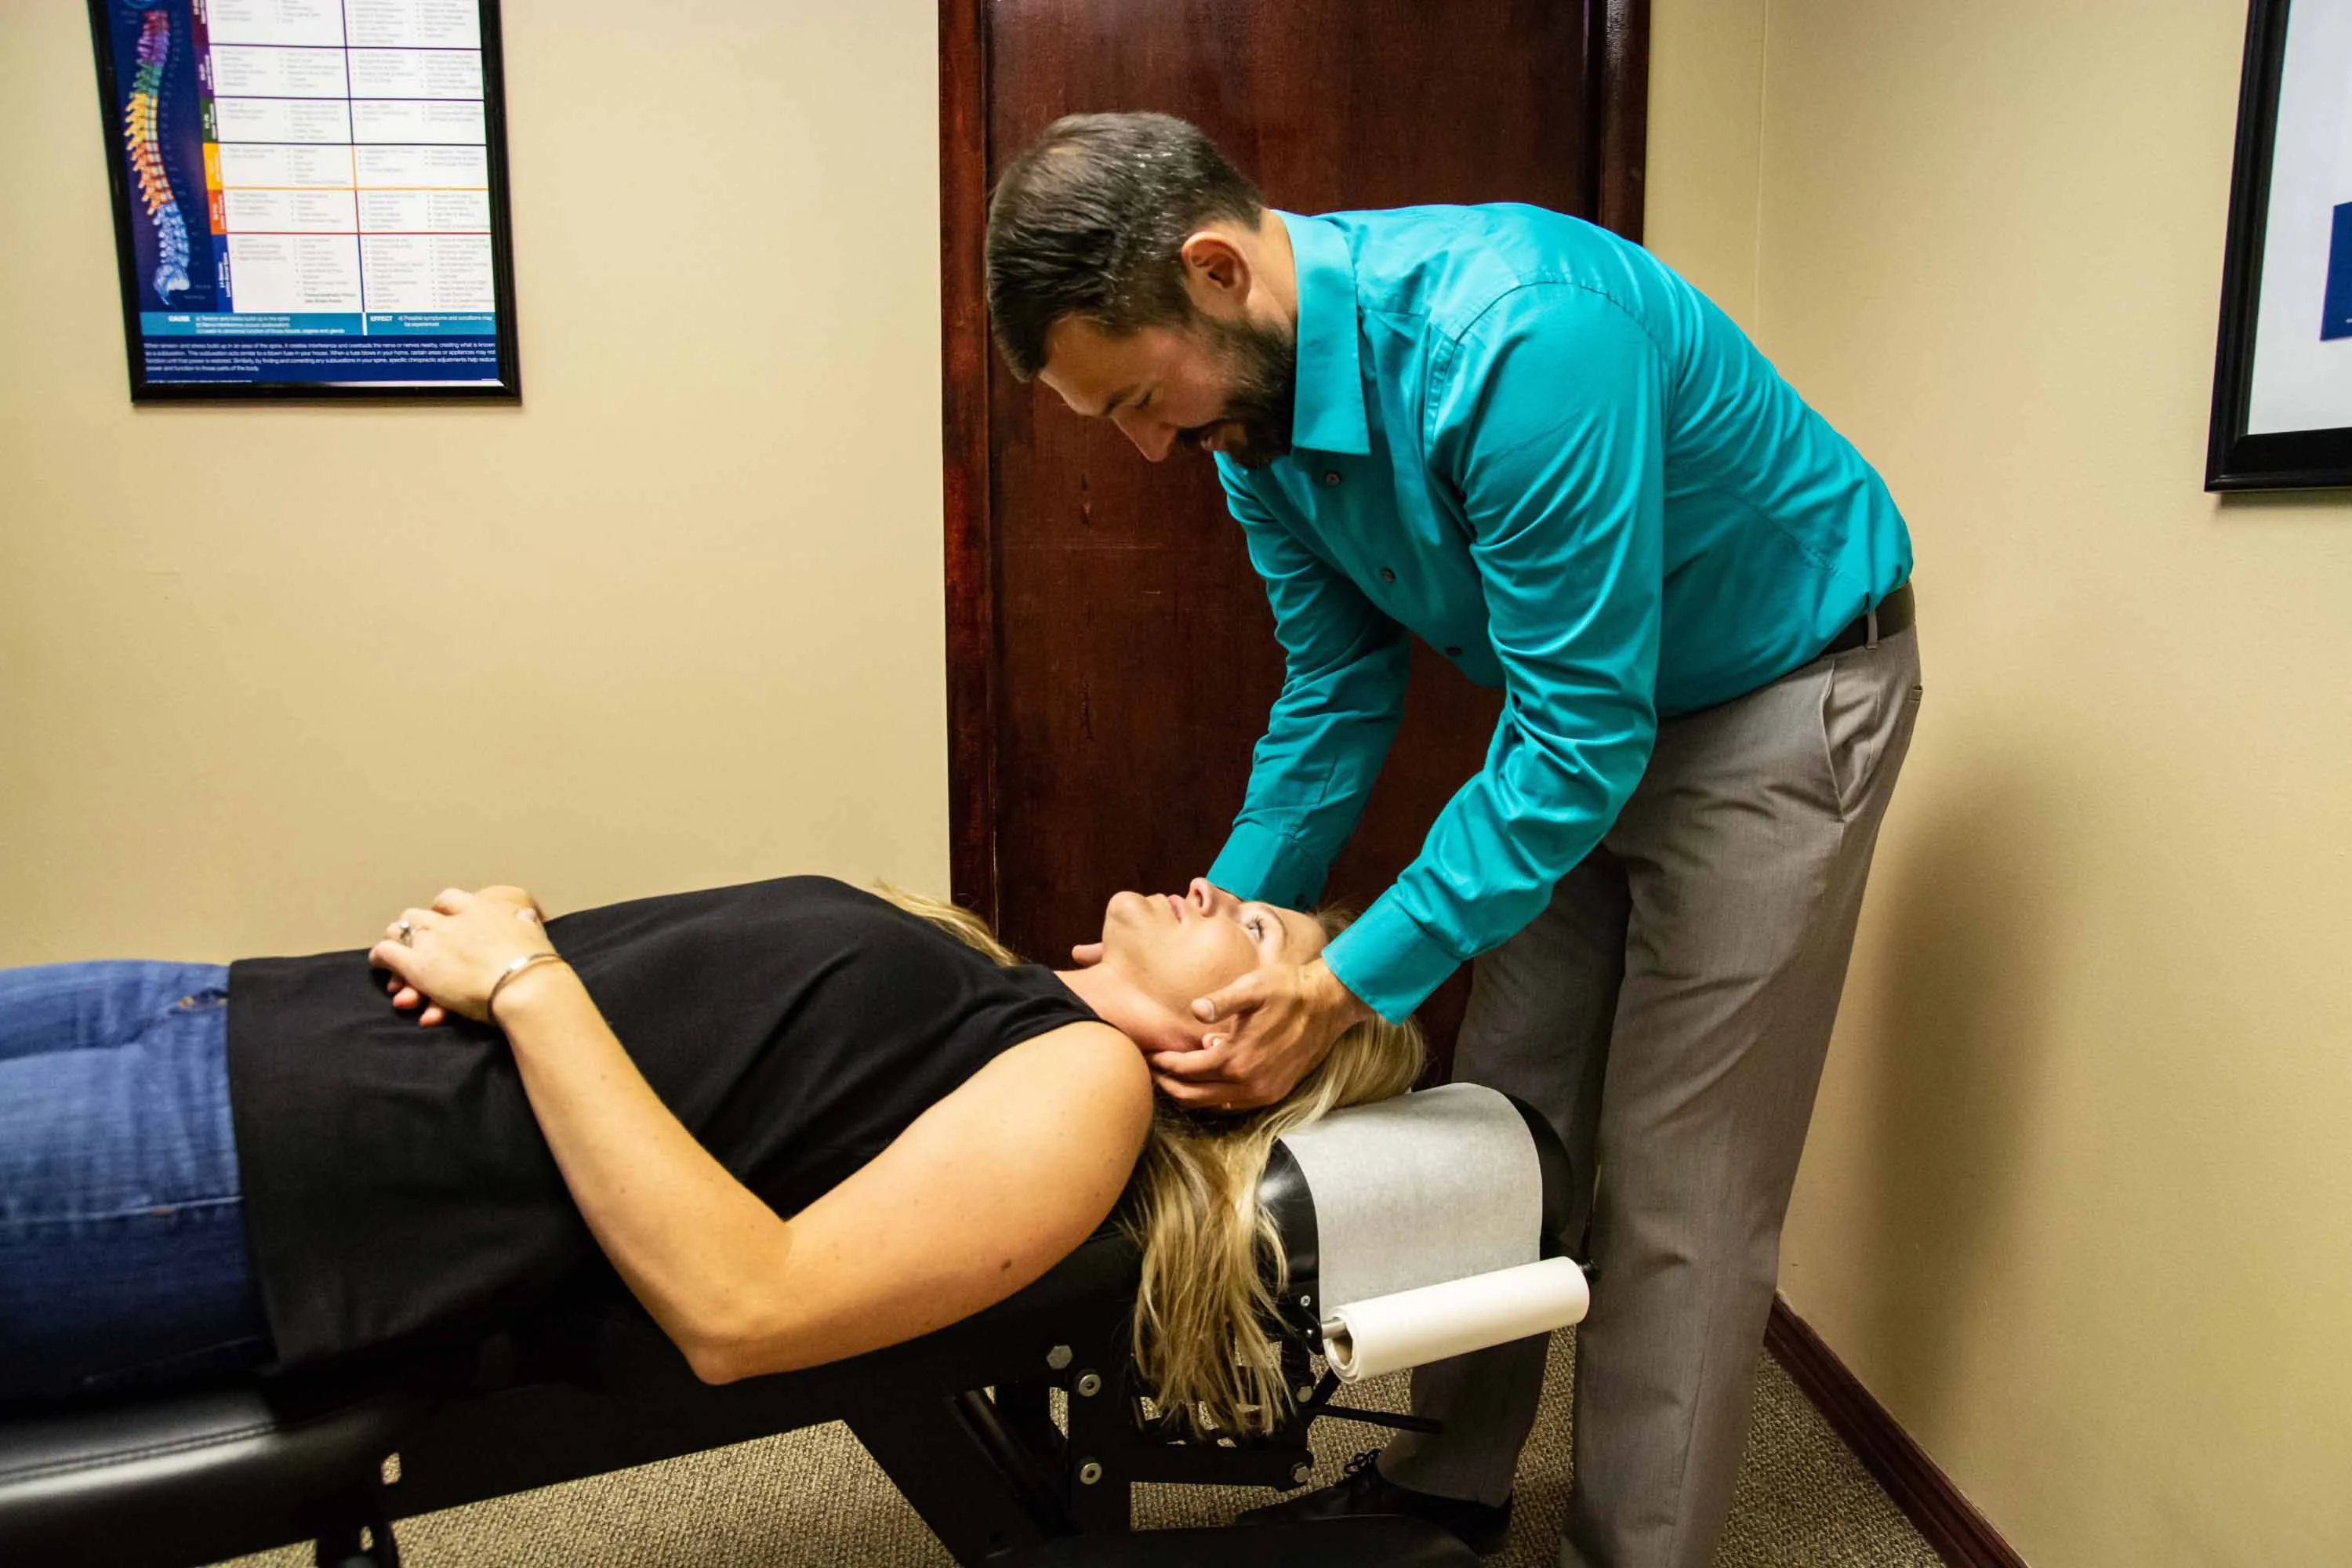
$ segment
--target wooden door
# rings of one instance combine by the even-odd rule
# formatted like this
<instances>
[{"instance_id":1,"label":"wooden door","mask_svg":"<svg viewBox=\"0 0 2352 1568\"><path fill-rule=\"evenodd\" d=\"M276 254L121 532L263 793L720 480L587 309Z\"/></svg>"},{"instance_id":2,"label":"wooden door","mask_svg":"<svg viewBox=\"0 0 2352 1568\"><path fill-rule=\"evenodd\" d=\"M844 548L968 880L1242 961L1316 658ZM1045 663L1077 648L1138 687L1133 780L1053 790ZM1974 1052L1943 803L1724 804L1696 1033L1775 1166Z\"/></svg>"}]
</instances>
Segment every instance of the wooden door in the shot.
<instances>
[{"instance_id":1,"label":"wooden door","mask_svg":"<svg viewBox=\"0 0 2352 1568\"><path fill-rule=\"evenodd\" d=\"M1283 668L1268 608L1206 456L1186 453L1148 464L1108 422L1078 419L1048 389L1015 383L989 347L981 290L985 201L998 167L1065 112L1160 110L1198 123L1279 207L1298 212L1518 199L1599 219L1638 239L1647 0L941 0L941 113L953 880L957 900L991 916L1016 949L1053 961L1096 931L1103 900L1118 889L1178 889L1206 868L1227 832ZM1434 814L1481 763L1500 704L1417 643L1404 723L1360 828L1333 873L1328 895L1362 908L1412 858ZM1465 989L1460 975L1423 1012L1442 1055L1449 1047Z\"/></svg>"}]
</instances>

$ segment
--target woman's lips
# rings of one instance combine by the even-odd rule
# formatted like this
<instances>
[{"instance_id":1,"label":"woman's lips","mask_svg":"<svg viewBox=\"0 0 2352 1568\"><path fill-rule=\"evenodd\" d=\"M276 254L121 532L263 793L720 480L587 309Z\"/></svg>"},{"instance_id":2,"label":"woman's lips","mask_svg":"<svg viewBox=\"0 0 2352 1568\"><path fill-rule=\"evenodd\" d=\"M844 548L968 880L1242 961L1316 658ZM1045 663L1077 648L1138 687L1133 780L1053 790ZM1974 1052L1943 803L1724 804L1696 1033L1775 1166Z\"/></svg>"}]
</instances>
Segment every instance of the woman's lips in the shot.
<instances>
[{"instance_id":1,"label":"woman's lips","mask_svg":"<svg viewBox=\"0 0 2352 1568\"><path fill-rule=\"evenodd\" d=\"M1185 910L1185 901L1181 896L1173 894L1163 895L1171 906L1175 916L1181 922L1184 917Z\"/></svg>"}]
</instances>

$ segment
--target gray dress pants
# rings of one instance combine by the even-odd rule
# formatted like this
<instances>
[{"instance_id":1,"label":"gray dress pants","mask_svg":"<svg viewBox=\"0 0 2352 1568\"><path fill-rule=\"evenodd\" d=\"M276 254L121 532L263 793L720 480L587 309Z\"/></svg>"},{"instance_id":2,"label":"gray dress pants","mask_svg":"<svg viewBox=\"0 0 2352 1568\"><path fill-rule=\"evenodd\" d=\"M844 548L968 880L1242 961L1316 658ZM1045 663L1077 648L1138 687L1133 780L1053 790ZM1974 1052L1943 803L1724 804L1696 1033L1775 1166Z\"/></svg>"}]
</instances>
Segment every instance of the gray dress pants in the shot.
<instances>
[{"instance_id":1,"label":"gray dress pants","mask_svg":"<svg viewBox=\"0 0 2352 1568\"><path fill-rule=\"evenodd\" d=\"M1748 1415L1751 1377L1777 1281L1780 1236L1841 993L1876 834L1910 740L1921 689L1916 635L1908 629L1866 647L1825 657L1742 699L1663 723L1647 773L1601 845L1565 879L1532 925L1478 961L1454 1076L1517 1094L1545 1113L1564 1138L1578 1173L1580 1202L1561 1241L1597 1267L1590 1316L1578 1332L1572 1430L1574 1473L1560 1558L1569 1568L1706 1568L1727 1512ZM1388 1479L1418 1490L1496 1503L1505 1498L1538 1405L1547 1342L1539 1337L1421 1369L1413 1378L1413 1408L1446 1423L1443 1435L1395 1437L1379 1462Z\"/></svg>"}]
</instances>

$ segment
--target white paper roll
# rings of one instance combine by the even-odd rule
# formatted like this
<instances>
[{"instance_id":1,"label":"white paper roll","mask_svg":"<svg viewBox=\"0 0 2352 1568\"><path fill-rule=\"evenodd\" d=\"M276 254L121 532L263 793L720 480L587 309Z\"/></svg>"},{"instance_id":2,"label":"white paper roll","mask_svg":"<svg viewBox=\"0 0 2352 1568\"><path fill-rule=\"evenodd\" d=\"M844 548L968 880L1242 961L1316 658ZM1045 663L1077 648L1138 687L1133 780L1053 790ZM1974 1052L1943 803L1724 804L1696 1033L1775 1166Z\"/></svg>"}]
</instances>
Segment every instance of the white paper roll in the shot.
<instances>
[{"instance_id":1,"label":"white paper roll","mask_svg":"<svg viewBox=\"0 0 2352 1568\"><path fill-rule=\"evenodd\" d=\"M1580 1321L1589 1308L1589 1290L1583 1271L1572 1259L1556 1258L1339 1306L1322 1324L1325 1351L1332 1370L1349 1383L1515 1341Z\"/></svg>"}]
</instances>

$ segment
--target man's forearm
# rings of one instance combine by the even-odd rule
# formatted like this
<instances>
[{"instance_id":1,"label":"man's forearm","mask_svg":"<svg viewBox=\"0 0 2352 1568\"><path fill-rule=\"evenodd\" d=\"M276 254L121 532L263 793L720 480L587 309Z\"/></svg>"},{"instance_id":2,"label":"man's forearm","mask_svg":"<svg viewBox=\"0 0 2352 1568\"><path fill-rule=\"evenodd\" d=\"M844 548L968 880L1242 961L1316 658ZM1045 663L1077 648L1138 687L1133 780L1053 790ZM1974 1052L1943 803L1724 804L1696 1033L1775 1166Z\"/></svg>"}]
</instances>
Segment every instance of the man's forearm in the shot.
<instances>
[{"instance_id":1,"label":"man's forearm","mask_svg":"<svg viewBox=\"0 0 2352 1568\"><path fill-rule=\"evenodd\" d=\"M1304 675L1294 665L1268 717L1267 731L1254 749L1252 770L1234 825L1215 861L1211 879L1226 888L1247 885L1251 896L1303 908L1318 897L1328 865L1354 832L1401 721L1409 663L1407 649L1398 634L1335 666Z\"/></svg>"}]
</instances>

